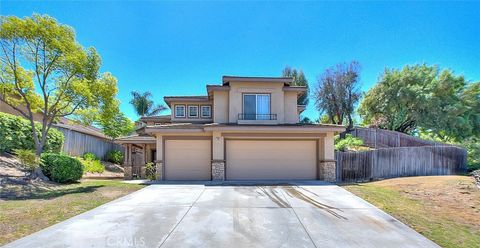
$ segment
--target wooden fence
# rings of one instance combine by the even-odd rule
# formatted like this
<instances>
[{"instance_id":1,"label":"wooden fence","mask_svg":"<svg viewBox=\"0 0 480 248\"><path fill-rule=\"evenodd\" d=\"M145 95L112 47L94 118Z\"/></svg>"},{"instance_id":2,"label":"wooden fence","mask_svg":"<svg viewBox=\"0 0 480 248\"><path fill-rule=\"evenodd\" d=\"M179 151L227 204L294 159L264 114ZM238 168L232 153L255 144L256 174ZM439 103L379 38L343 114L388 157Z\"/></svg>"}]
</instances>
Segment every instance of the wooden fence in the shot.
<instances>
[{"instance_id":1,"label":"wooden fence","mask_svg":"<svg viewBox=\"0 0 480 248\"><path fill-rule=\"evenodd\" d=\"M124 150L122 146L118 144L113 143L111 140L80 132L70 129L62 127L56 126L55 128L62 132L64 134L65 138L63 146L63 152L68 154L72 156L81 156L87 152L91 152L95 154L104 161L106 158L106 152L113 150L119 150L123 152Z\"/></svg>"},{"instance_id":2,"label":"wooden fence","mask_svg":"<svg viewBox=\"0 0 480 248\"><path fill-rule=\"evenodd\" d=\"M358 127L348 132L348 133L363 140L365 145L374 148L404 147L430 146L449 146L451 145L431 141L425 140L402 133L399 132L380 129L366 128L360 128Z\"/></svg>"},{"instance_id":3,"label":"wooden fence","mask_svg":"<svg viewBox=\"0 0 480 248\"><path fill-rule=\"evenodd\" d=\"M337 163L337 181L341 182L364 181L377 179L410 176L449 175L466 171L466 161L467 157L466 150L455 146L421 146L417 147L401 147L381 149L361 152L336 152L335 156Z\"/></svg>"}]
</instances>

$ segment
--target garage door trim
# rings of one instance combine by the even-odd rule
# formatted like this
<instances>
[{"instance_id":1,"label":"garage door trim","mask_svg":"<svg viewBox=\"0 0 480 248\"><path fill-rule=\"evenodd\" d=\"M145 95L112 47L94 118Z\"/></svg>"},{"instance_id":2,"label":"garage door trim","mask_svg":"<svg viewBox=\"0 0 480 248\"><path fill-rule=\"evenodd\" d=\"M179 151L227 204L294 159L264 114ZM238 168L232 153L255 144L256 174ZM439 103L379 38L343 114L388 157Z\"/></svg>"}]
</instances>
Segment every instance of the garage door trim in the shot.
<instances>
[{"instance_id":1,"label":"garage door trim","mask_svg":"<svg viewBox=\"0 0 480 248\"><path fill-rule=\"evenodd\" d=\"M163 157L162 176L163 180L166 180L166 169L167 163L166 154L165 149L166 151L166 141L169 140L207 140L211 141L210 144L210 158L214 157L213 156L213 140L212 136L162 136L162 151ZM210 180L212 180L212 177L211 173L210 174ZM210 165L210 172L211 172L211 166L211 162Z\"/></svg>"},{"instance_id":2,"label":"garage door trim","mask_svg":"<svg viewBox=\"0 0 480 248\"><path fill-rule=\"evenodd\" d=\"M290 138L261 138L257 139L247 138L242 138L228 137L230 138L225 137L224 140L224 156L225 166L224 170L225 176L225 180L228 180L226 176L227 176L228 165L227 154L227 142L232 140L239 141L239 140L244 141L315 141L315 153L316 159L315 164L316 174L315 176L316 180L319 180L319 158L320 160L319 153L319 139L297 138L298 139Z\"/></svg>"}]
</instances>

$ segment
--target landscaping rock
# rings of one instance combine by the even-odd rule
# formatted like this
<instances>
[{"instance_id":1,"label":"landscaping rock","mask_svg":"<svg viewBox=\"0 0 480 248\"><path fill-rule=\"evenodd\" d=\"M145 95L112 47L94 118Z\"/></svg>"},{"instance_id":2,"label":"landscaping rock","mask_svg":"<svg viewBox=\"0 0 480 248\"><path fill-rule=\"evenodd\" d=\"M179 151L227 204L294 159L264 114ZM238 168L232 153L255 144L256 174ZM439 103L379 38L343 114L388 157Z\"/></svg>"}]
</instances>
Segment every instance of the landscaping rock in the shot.
<instances>
[{"instance_id":1,"label":"landscaping rock","mask_svg":"<svg viewBox=\"0 0 480 248\"><path fill-rule=\"evenodd\" d=\"M472 174L472 175L474 178L478 187L480 188L480 170L475 170L477 171L473 171Z\"/></svg>"}]
</instances>

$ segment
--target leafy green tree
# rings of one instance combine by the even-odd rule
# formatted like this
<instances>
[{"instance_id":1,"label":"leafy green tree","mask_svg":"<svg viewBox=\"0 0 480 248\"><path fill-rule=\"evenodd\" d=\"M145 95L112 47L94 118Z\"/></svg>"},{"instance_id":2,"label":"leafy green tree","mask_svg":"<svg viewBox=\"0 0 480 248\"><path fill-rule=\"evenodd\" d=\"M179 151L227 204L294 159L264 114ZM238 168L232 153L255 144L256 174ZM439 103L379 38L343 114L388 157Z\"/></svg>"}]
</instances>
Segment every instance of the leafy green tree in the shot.
<instances>
[{"instance_id":1,"label":"leafy green tree","mask_svg":"<svg viewBox=\"0 0 480 248\"><path fill-rule=\"evenodd\" d=\"M316 107L322 114L325 113L328 118L328 123L342 125L347 121L347 128L352 130L354 123L353 116L355 111L355 107L359 100L361 95L359 86L360 82L360 63L353 61L348 64L346 63L338 64L334 67L329 68L319 77L316 88L314 90L314 95Z\"/></svg>"},{"instance_id":2,"label":"leafy green tree","mask_svg":"<svg viewBox=\"0 0 480 248\"><path fill-rule=\"evenodd\" d=\"M314 120L313 122L310 118L307 117L305 117L301 119L300 122L300 123L305 124L314 124Z\"/></svg>"},{"instance_id":3,"label":"leafy green tree","mask_svg":"<svg viewBox=\"0 0 480 248\"><path fill-rule=\"evenodd\" d=\"M461 76L454 75L451 70L441 70L436 66L423 65L405 66L402 70L392 69L386 69L376 86L369 90L360 104L359 112L365 124L396 131L412 134L420 132L429 133L444 142L456 142L472 136L478 136L480 132L480 83L469 83Z\"/></svg>"},{"instance_id":4,"label":"leafy green tree","mask_svg":"<svg viewBox=\"0 0 480 248\"><path fill-rule=\"evenodd\" d=\"M121 136L127 135L134 131L134 123L127 117L122 113L119 112L117 116L116 114L112 119L108 119L102 120L101 127L102 125L103 131L107 136L108 136L114 139L115 139Z\"/></svg>"},{"instance_id":5,"label":"leafy green tree","mask_svg":"<svg viewBox=\"0 0 480 248\"><path fill-rule=\"evenodd\" d=\"M116 104L115 95L117 91L116 82L111 74L100 75L99 70L101 63L100 57L94 48L84 48L76 40L74 30L70 27L59 23L48 15L34 15L30 17L20 18L13 16L2 16L0 23L0 100L19 112L22 116L30 121L37 156L44 150L47 134L53 123L61 117L70 116L78 116L93 109L101 113L114 113ZM40 131L36 130L33 117L35 113L40 113L42 117Z\"/></svg>"},{"instance_id":6,"label":"leafy green tree","mask_svg":"<svg viewBox=\"0 0 480 248\"><path fill-rule=\"evenodd\" d=\"M145 116L153 116L157 115L163 111L167 109L165 106L158 104L160 105L155 105L153 100L150 99L153 97L152 93L147 91L142 93L137 91L133 91L131 92L132 96L132 100L130 102L133 106L138 116L142 117Z\"/></svg>"},{"instance_id":7,"label":"leafy green tree","mask_svg":"<svg viewBox=\"0 0 480 248\"><path fill-rule=\"evenodd\" d=\"M287 66L283 69L282 73L282 77L292 77L294 78L293 83L292 85L297 86L304 86L306 87L306 91L297 99L297 104L300 105L308 105L309 99L309 85L307 80L302 70L298 70Z\"/></svg>"}]
</instances>

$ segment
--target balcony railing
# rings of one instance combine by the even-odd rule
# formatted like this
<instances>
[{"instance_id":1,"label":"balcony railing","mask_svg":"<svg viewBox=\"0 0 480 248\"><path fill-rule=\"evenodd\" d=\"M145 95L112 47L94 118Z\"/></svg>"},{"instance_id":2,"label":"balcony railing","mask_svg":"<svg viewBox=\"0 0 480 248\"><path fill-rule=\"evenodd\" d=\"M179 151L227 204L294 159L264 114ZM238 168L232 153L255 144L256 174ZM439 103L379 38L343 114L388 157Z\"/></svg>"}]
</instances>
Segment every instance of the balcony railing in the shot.
<instances>
[{"instance_id":1,"label":"balcony railing","mask_svg":"<svg viewBox=\"0 0 480 248\"><path fill-rule=\"evenodd\" d=\"M238 114L238 119L241 120L277 120L277 115L275 114L249 114L242 113Z\"/></svg>"}]
</instances>

